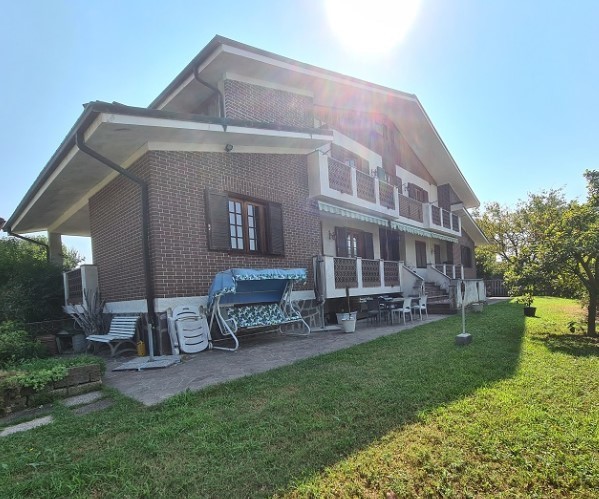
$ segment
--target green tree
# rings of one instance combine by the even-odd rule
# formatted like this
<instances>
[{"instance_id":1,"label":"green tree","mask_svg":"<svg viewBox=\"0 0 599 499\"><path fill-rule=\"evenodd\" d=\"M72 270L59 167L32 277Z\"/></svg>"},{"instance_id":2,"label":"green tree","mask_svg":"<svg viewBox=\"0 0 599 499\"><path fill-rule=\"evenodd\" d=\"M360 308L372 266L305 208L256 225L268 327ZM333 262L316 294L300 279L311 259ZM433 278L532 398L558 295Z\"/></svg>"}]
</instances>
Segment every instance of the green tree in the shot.
<instances>
[{"instance_id":1,"label":"green tree","mask_svg":"<svg viewBox=\"0 0 599 499\"><path fill-rule=\"evenodd\" d=\"M587 335L592 336L597 336L596 323L599 298L599 171L586 171L585 175L587 182L588 197L586 203L570 202L560 217L555 218L541 230L542 235L539 247L544 269L554 269L561 275L578 280L585 289L587 301Z\"/></svg>"},{"instance_id":2,"label":"green tree","mask_svg":"<svg viewBox=\"0 0 599 499\"><path fill-rule=\"evenodd\" d=\"M2 237L0 241L0 321L11 320L23 322L35 322L59 318L63 315L62 309L63 299L63 286L62 271L74 268L81 260L77 252L63 247L66 265L62 268L47 261L45 249L38 245L11 237Z\"/></svg>"}]
</instances>

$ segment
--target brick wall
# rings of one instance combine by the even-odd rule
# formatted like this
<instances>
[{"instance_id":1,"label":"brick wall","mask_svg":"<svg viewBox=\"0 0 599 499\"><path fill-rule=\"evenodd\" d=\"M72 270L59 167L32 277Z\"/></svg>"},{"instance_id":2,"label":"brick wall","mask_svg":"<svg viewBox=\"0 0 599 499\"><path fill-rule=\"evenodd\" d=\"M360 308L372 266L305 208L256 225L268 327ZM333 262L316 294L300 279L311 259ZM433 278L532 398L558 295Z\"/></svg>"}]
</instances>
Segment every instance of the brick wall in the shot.
<instances>
[{"instance_id":1,"label":"brick wall","mask_svg":"<svg viewBox=\"0 0 599 499\"><path fill-rule=\"evenodd\" d=\"M288 126L303 127L314 127L313 112L313 99L307 96L238 81L226 79L224 83L225 111L227 117L236 119L270 123Z\"/></svg>"},{"instance_id":2,"label":"brick wall","mask_svg":"<svg viewBox=\"0 0 599 499\"><path fill-rule=\"evenodd\" d=\"M311 257L320 251L319 213L308 200L308 190L306 157L301 155L280 155L221 153L169 152L148 152L133 168L139 174L148 175L150 188L152 256L156 298L206 295L216 272L233 267L267 268L274 267L305 267L311 275ZM144 295L141 254L139 197L135 186L130 186L122 179L117 179L90 200L90 214L94 247L94 261L98 264L101 290L107 300L141 299ZM262 200L280 203L283 209L285 252L284 257L233 254L208 250L204 195L206 188L245 195ZM130 213L125 217L121 216L122 212ZM305 289L312 289L310 282Z\"/></svg>"},{"instance_id":3,"label":"brick wall","mask_svg":"<svg viewBox=\"0 0 599 499\"><path fill-rule=\"evenodd\" d=\"M117 177L89 200L90 220L94 262L98 267L99 285L103 298L112 301L142 298L145 296L141 232L142 223L141 210L141 190L136 184L122 176ZM146 155L130 168L132 172L144 178L149 178L149 162Z\"/></svg>"}]
</instances>

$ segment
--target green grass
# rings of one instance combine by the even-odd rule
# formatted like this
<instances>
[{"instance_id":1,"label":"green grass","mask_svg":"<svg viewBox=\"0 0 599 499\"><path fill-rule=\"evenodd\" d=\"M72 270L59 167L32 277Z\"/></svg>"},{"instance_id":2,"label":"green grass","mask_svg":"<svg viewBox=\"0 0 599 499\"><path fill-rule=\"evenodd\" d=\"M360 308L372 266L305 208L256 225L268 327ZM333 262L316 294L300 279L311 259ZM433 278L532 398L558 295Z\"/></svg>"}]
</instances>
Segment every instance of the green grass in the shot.
<instances>
[{"instance_id":1,"label":"green grass","mask_svg":"<svg viewBox=\"0 0 599 499\"><path fill-rule=\"evenodd\" d=\"M599 486L598 450L599 446L599 343L570 335L565 326L580 310L568 300L536 298L537 317L524 319L521 306L507 303L489 307L481 314L467 316L467 329L475 338L467 348L454 346L454 337L461 329L460 316L429 324L366 344L191 394L184 393L155 408L145 408L113 392L118 402L109 410L79 418L60 406L55 412L56 423L0 440L0 497L153 497L166 496L227 497L286 496L309 497L382 497L392 491L398 496L593 496Z\"/></svg>"}]
</instances>

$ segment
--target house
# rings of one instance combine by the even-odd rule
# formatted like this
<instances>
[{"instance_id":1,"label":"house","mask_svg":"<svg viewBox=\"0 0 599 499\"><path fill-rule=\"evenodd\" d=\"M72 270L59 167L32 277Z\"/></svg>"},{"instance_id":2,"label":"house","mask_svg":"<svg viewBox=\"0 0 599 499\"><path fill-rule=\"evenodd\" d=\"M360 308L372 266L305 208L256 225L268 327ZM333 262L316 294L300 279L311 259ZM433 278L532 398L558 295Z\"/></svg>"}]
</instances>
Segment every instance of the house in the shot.
<instances>
[{"instance_id":1,"label":"house","mask_svg":"<svg viewBox=\"0 0 599 499\"><path fill-rule=\"evenodd\" d=\"M94 262L65 276L67 303L82 300L82 290L99 287L112 312L159 312L182 303L204 304L213 275L226 268L308 268L309 281L293 295L308 316L315 310L316 298L326 298L329 309L348 293L353 297L402 292L409 294L426 286L432 294L442 295L454 308L460 300L455 286L465 278L468 302L484 298L484 283L476 279L474 247L486 241L467 210L480 203L415 96L299 62L222 37L216 36L146 109L99 101L89 103L4 227L7 232L22 233L48 231L52 258L60 258L60 235L91 236Z\"/></svg>"}]
</instances>

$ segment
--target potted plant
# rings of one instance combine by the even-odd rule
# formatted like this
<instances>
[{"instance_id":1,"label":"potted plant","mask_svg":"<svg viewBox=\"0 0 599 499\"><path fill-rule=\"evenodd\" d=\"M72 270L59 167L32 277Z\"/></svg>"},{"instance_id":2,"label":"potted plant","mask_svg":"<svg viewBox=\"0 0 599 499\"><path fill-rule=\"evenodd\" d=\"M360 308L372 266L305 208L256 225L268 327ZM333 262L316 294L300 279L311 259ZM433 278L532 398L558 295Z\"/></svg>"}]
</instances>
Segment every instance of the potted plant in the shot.
<instances>
[{"instance_id":1,"label":"potted plant","mask_svg":"<svg viewBox=\"0 0 599 499\"><path fill-rule=\"evenodd\" d=\"M345 333L355 332L356 323L357 319L357 312L351 312L351 305L350 301L349 288L346 288L347 307L348 313L341 314L341 319L340 323Z\"/></svg>"},{"instance_id":2,"label":"potted plant","mask_svg":"<svg viewBox=\"0 0 599 499\"><path fill-rule=\"evenodd\" d=\"M532 293L528 292L523 295L524 296L518 297L516 301L524 305L524 315L530 317L534 317L536 314L536 307L531 306L534 301L534 297L533 297Z\"/></svg>"}]
</instances>

